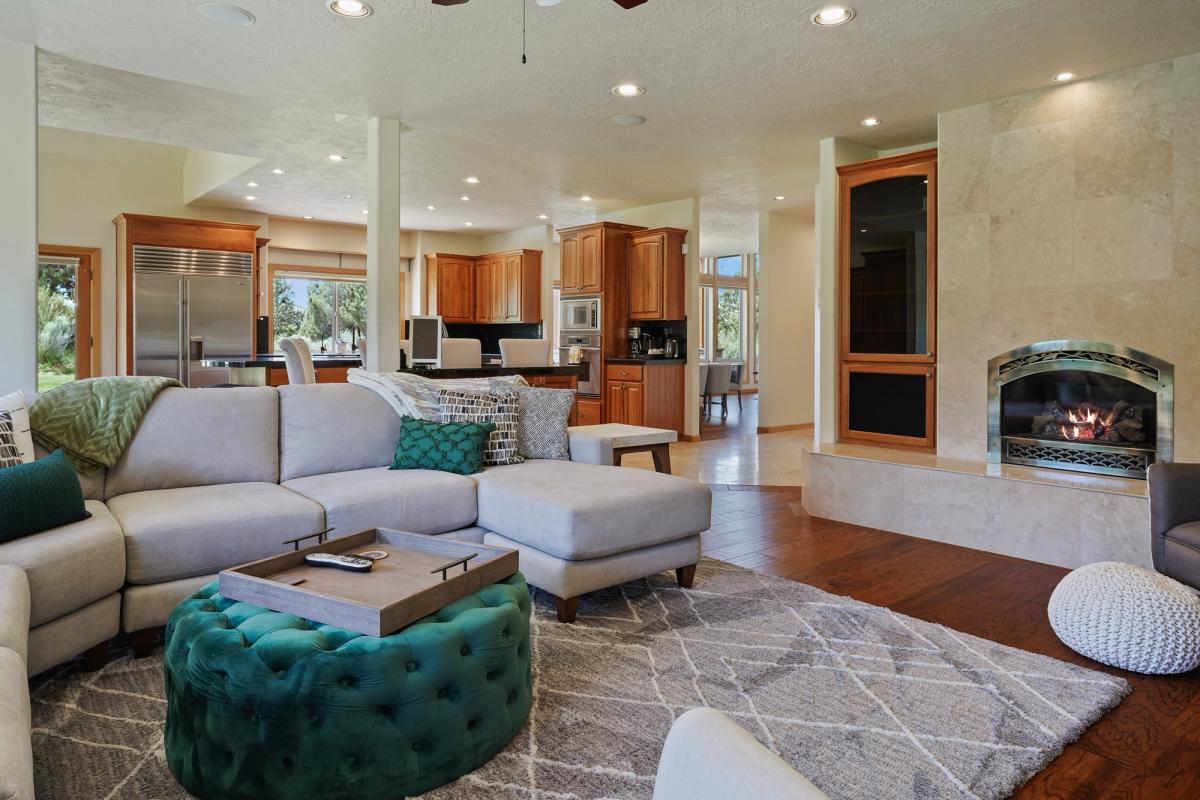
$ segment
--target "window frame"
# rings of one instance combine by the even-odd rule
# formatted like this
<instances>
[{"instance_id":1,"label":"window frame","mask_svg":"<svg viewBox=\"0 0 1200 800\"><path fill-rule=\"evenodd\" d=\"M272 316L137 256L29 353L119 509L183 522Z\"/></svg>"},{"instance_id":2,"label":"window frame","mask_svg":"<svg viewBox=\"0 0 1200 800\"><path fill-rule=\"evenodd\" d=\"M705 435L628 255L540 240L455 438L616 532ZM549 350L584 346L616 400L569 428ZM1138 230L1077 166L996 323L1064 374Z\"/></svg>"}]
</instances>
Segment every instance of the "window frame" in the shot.
<instances>
[{"instance_id":1,"label":"window frame","mask_svg":"<svg viewBox=\"0 0 1200 800\"><path fill-rule=\"evenodd\" d=\"M367 276L366 269L311 266L293 264L273 263L268 266L266 289L266 308L268 312L268 334L272 352L277 352L277 339L275 333L274 282L276 278L323 280L331 282L360 283L365 284ZM333 314L333 321L331 325L331 343L337 342L337 294L335 290ZM358 342L351 342L351 352L357 352Z\"/></svg>"},{"instance_id":2,"label":"window frame","mask_svg":"<svg viewBox=\"0 0 1200 800\"><path fill-rule=\"evenodd\" d=\"M757 380L752 380L759 370L754 349L754 338L758 331L754 315L754 299L759 277L755 270L757 253L739 254L742 265L742 275L737 277L718 275L717 270L717 260L734 256L703 257L699 259L700 321L701 349L705 350L704 363L727 363L740 361L743 365L741 387L752 387L757 385ZM742 352L739 359L725 359L719 362L715 359L717 321L719 314L719 290L723 288L743 291L741 332ZM711 289L711 301L705 309L704 289Z\"/></svg>"},{"instance_id":3,"label":"window frame","mask_svg":"<svg viewBox=\"0 0 1200 800\"><path fill-rule=\"evenodd\" d=\"M99 305L101 296L100 281L101 249L66 245L39 244L37 258L39 263L42 259L76 259L76 322L75 381L100 375L102 371L101 354L101 317ZM35 386L37 377L35 372Z\"/></svg>"}]
</instances>

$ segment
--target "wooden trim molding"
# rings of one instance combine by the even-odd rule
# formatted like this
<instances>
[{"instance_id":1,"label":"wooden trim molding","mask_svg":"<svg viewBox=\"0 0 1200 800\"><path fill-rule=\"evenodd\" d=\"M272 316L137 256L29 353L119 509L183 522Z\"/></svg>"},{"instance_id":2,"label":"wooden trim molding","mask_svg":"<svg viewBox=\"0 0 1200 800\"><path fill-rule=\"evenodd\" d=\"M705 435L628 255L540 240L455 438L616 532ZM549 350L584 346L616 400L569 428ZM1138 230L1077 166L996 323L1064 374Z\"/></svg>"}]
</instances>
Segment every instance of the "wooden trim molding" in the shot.
<instances>
[{"instance_id":1,"label":"wooden trim molding","mask_svg":"<svg viewBox=\"0 0 1200 800\"><path fill-rule=\"evenodd\" d=\"M770 426L757 426L757 434L763 434L791 431L810 430L814 429L814 423L804 423Z\"/></svg>"},{"instance_id":2,"label":"wooden trim molding","mask_svg":"<svg viewBox=\"0 0 1200 800\"><path fill-rule=\"evenodd\" d=\"M700 442L702 440L700 435L690 434L680 434L677 439L680 441L692 443Z\"/></svg>"},{"instance_id":3,"label":"wooden trim molding","mask_svg":"<svg viewBox=\"0 0 1200 800\"><path fill-rule=\"evenodd\" d=\"M65 245L39 244L38 255L57 257L74 257L80 260L79 270L87 273L87 286L77 285L76 336L76 378L81 379L98 376L102 373L101 283L102 253L101 248L82 247ZM79 339L81 331L87 331L88 337L84 350L86 357L81 364ZM80 295L85 293L83 304L79 303Z\"/></svg>"}]
</instances>

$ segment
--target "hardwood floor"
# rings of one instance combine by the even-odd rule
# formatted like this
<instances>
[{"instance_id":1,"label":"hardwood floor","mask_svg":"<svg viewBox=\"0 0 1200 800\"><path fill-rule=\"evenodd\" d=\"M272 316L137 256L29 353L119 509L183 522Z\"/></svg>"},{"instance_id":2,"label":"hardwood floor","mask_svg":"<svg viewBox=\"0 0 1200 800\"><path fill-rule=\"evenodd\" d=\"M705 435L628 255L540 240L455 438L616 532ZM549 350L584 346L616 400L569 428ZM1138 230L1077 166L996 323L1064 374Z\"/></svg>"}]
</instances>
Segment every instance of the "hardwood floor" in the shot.
<instances>
[{"instance_id":1,"label":"hardwood floor","mask_svg":"<svg viewBox=\"0 0 1200 800\"><path fill-rule=\"evenodd\" d=\"M737 395L732 394L727 397L728 415L722 418L719 400L710 405L708 417L701 413L701 439L706 441L739 436L753 436L757 434L758 416L758 393L742 391L740 409Z\"/></svg>"},{"instance_id":2,"label":"hardwood floor","mask_svg":"<svg viewBox=\"0 0 1200 800\"><path fill-rule=\"evenodd\" d=\"M779 575L989 639L1118 675L1130 681L1135 691L1013 796L1020 798L1153 800L1200 799L1200 671L1182 676L1143 676L1107 667L1077 655L1059 642L1048 623L1045 604L1066 569L931 541L809 517L801 508L799 488L714 485L713 528L702 536L704 552L708 556Z\"/></svg>"}]
</instances>

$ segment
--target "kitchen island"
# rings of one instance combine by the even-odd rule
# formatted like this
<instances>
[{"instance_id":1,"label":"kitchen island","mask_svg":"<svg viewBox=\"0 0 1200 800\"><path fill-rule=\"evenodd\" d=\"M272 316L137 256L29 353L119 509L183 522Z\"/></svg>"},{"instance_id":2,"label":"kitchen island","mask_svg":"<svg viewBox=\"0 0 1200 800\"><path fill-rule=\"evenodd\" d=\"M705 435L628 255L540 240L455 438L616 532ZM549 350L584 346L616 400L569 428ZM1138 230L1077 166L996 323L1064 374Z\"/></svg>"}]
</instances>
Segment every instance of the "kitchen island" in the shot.
<instances>
[{"instance_id":1,"label":"kitchen island","mask_svg":"<svg viewBox=\"0 0 1200 800\"><path fill-rule=\"evenodd\" d=\"M241 386L279 386L288 384L285 355L272 353L239 359L211 358L200 362L202 367L212 369L227 369L229 373L228 382ZM317 383L331 383L346 382L348 369L362 366L361 358L354 354L317 354L312 355Z\"/></svg>"}]
</instances>

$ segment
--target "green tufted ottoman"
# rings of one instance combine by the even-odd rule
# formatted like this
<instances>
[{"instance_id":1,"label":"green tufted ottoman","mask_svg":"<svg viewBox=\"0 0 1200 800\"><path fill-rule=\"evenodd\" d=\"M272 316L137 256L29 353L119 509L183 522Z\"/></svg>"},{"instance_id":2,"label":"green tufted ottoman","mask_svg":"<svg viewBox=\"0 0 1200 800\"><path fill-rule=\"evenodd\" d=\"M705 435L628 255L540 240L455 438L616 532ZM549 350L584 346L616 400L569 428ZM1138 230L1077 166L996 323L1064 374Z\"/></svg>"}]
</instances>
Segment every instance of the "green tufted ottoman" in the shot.
<instances>
[{"instance_id":1,"label":"green tufted ottoman","mask_svg":"<svg viewBox=\"0 0 1200 800\"><path fill-rule=\"evenodd\" d=\"M506 746L523 724L531 708L530 597L524 578L519 572L387 637L375 638L224 598L215 580L184 601L171 613L166 633L165 684L168 705L165 738L166 759L172 771L186 790L205 800L357 799L386 800L427 792L481 766Z\"/></svg>"}]
</instances>

